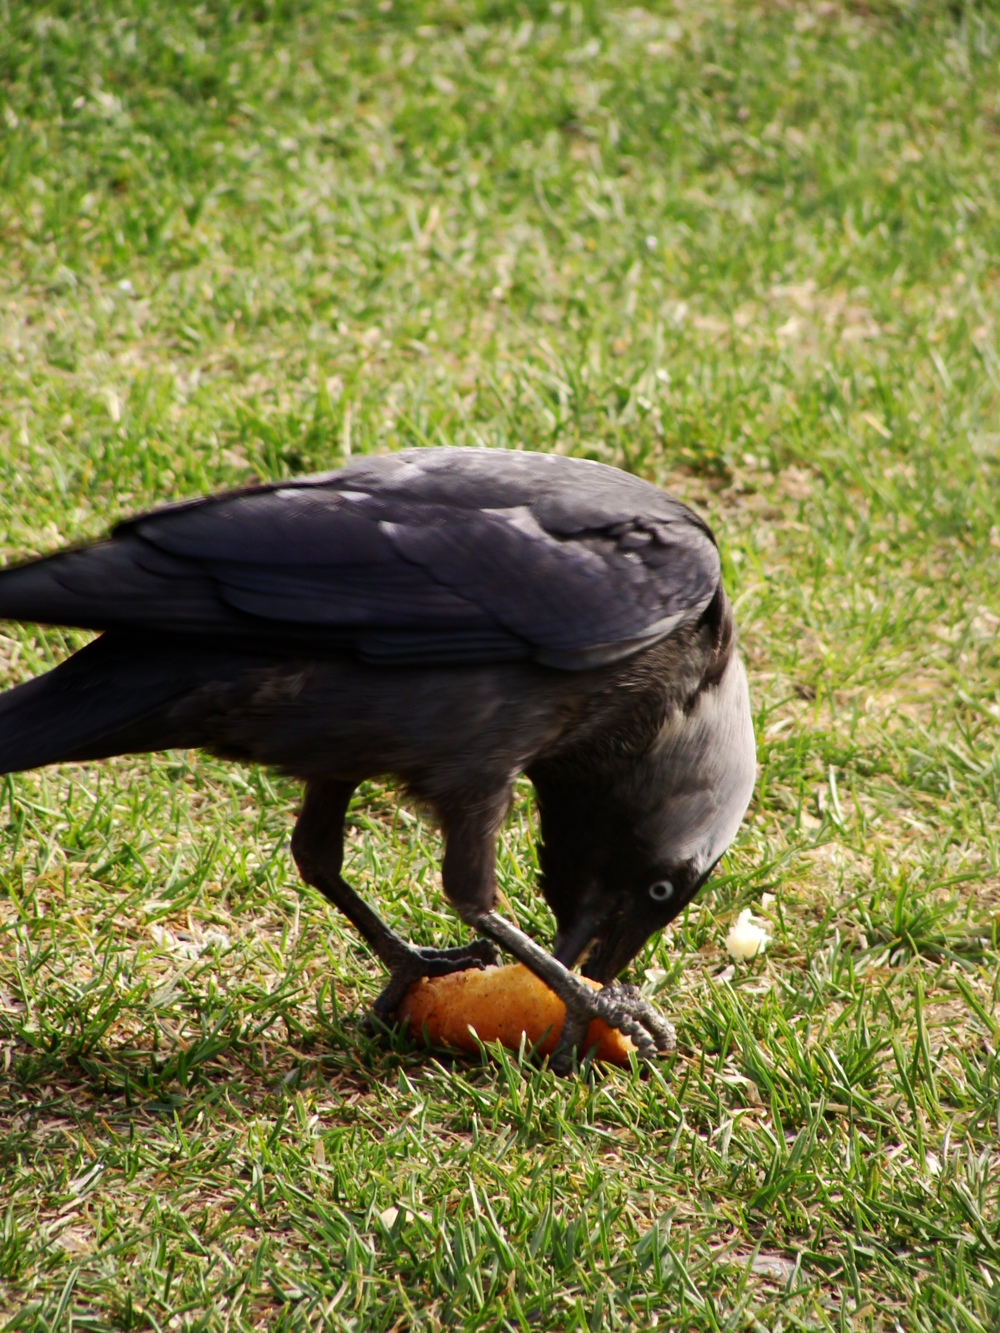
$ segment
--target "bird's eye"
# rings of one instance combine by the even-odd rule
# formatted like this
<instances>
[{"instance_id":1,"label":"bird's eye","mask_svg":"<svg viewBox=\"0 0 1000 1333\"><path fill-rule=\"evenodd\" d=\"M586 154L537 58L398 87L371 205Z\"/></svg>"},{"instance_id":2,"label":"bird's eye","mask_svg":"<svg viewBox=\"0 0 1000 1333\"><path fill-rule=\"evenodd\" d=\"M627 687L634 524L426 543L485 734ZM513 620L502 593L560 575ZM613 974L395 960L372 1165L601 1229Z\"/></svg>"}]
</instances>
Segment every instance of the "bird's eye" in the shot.
<instances>
[{"instance_id":1,"label":"bird's eye","mask_svg":"<svg viewBox=\"0 0 1000 1333\"><path fill-rule=\"evenodd\" d=\"M652 884L649 888L649 895L655 902L664 902L671 898L673 894L673 886L671 882L667 880L660 880Z\"/></svg>"}]
</instances>

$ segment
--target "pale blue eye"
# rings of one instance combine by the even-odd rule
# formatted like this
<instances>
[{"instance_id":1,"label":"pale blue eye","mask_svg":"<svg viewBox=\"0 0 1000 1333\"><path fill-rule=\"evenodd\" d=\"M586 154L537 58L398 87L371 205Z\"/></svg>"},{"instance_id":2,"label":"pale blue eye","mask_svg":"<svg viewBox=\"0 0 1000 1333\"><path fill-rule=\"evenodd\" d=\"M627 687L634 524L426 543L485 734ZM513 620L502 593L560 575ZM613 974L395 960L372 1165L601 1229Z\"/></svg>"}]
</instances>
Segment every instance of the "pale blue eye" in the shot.
<instances>
[{"instance_id":1,"label":"pale blue eye","mask_svg":"<svg viewBox=\"0 0 1000 1333\"><path fill-rule=\"evenodd\" d=\"M673 894L673 886L671 882L667 880L661 880L652 884L649 889L649 895L655 902L664 902L670 899Z\"/></svg>"}]
</instances>

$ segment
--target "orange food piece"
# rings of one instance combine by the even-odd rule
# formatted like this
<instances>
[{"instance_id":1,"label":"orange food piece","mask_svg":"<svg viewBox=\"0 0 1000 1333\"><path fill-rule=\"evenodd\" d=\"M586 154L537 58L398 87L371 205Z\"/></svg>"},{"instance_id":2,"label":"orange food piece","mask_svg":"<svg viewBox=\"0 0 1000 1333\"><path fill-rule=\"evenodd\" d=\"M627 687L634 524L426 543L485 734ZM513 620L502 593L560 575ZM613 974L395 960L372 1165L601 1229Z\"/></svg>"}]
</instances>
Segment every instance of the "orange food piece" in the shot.
<instances>
[{"instance_id":1,"label":"orange food piece","mask_svg":"<svg viewBox=\"0 0 1000 1333\"><path fill-rule=\"evenodd\" d=\"M524 1032L528 1049L535 1045L541 1054L553 1053L565 1019L565 1004L523 964L514 965L466 970L434 978L424 978L410 987L397 1012L398 1020L408 1020L411 1033L418 1034L425 1028L429 1042L473 1053L479 1048L469 1028L473 1028L482 1043L497 1041L517 1052ZM596 1058L604 1062L627 1065L629 1052L636 1049L629 1038L596 1018L590 1024L584 1045L585 1051L597 1045ZM601 989L598 983L581 977L590 988Z\"/></svg>"}]
</instances>

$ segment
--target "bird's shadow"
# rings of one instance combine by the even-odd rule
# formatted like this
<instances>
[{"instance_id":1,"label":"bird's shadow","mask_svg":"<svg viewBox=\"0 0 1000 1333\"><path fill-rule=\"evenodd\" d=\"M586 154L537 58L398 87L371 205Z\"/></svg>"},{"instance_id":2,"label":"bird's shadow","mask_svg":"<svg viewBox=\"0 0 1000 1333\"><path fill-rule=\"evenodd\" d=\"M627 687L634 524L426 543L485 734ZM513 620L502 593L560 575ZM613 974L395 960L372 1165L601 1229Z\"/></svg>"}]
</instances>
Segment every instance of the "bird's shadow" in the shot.
<instances>
[{"instance_id":1,"label":"bird's shadow","mask_svg":"<svg viewBox=\"0 0 1000 1333\"><path fill-rule=\"evenodd\" d=\"M544 1061L529 1048L518 1054L482 1045L475 1054L435 1045L403 1024L386 1024L358 1014L320 1025L293 1043L228 1042L219 1050L203 1050L198 1042L155 1050L118 1043L97 1044L91 1047L63 1043L50 1050L39 1050L22 1041L14 1045L8 1065L0 1074L0 1128L8 1149L34 1125L53 1117L82 1122L101 1116L128 1120L131 1116L179 1118L182 1124L213 1106L227 1104L239 1113L274 1113L288 1098L317 1083L345 1096L396 1083L400 1070L416 1072L430 1066L468 1078L494 1080L501 1073L522 1069L524 1078L540 1073Z\"/></svg>"}]
</instances>

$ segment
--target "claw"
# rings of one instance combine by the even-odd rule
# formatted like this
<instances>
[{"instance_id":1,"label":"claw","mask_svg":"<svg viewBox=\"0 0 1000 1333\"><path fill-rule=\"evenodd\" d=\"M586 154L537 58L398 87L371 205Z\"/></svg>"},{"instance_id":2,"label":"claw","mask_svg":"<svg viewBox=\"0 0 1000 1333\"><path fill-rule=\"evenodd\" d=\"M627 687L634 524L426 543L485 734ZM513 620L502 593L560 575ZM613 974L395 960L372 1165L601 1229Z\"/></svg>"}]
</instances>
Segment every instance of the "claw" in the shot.
<instances>
[{"instance_id":1,"label":"claw","mask_svg":"<svg viewBox=\"0 0 1000 1333\"><path fill-rule=\"evenodd\" d=\"M434 977L471 969L482 969L499 963L499 952L491 940L479 938L453 949L418 948L407 946L394 958L388 982L372 1006L372 1016L383 1024L388 1023L411 985L425 977Z\"/></svg>"},{"instance_id":2,"label":"claw","mask_svg":"<svg viewBox=\"0 0 1000 1333\"><path fill-rule=\"evenodd\" d=\"M604 987L597 995L600 1015L609 1026L617 1027L635 1040L635 1034L624 1025L627 1021L631 1027L639 1026L645 1039L652 1042L654 1050L662 1053L674 1050L676 1046L676 1035L672 1026L642 995L637 987L626 984L613 984Z\"/></svg>"},{"instance_id":3,"label":"claw","mask_svg":"<svg viewBox=\"0 0 1000 1333\"><path fill-rule=\"evenodd\" d=\"M610 984L597 991L591 990L559 960L547 953L520 929L493 912L470 909L462 914L467 923L514 955L554 992L566 1005L566 1014L560 1039L550 1060L550 1068L559 1073L572 1072L575 1054L584 1055L583 1047L589 1022L597 1016L632 1039L640 1060L651 1062L658 1053L673 1050L676 1042L673 1028L642 996L635 986Z\"/></svg>"},{"instance_id":4,"label":"claw","mask_svg":"<svg viewBox=\"0 0 1000 1333\"><path fill-rule=\"evenodd\" d=\"M631 1039L640 1061L650 1063L661 1053L672 1051L677 1044L674 1029L641 994L637 987L626 984L611 984L589 997L581 997L581 1002L568 1005L566 1018L558 1045L550 1060L550 1067L557 1073L571 1072L575 1060L585 1054L583 1046L590 1020L599 1018Z\"/></svg>"}]
</instances>

